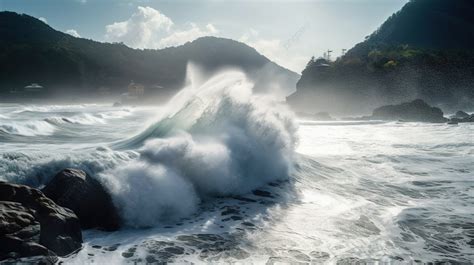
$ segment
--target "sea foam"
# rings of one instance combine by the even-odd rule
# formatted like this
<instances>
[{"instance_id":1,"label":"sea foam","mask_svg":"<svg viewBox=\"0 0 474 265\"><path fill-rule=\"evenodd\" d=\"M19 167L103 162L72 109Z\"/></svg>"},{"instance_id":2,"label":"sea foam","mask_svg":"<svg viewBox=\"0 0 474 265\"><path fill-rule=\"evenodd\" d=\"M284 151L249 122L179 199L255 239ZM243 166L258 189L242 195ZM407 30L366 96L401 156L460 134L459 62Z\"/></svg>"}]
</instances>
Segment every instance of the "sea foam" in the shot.
<instances>
[{"instance_id":1,"label":"sea foam","mask_svg":"<svg viewBox=\"0 0 474 265\"><path fill-rule=\"evenodd\" d=\"M196 211L200 202L216 196L226 196L246 193L269 182L288 178L293 163L297 126L290 111L280 104L267 97L252 95L252 86L243 73L236 71L225 71L197 84L191 77L190 84L177 94L167 105L159 120L139 135L115 145L116 148L136 148L140 154L139 158L124 165L100 174L101 179L109 189L116 205L127 225L140 227L156 225L165 220L174 219L186 216ZM196 72L189 66L188 73L196 78Z\"/></svg>"}]
</instances>

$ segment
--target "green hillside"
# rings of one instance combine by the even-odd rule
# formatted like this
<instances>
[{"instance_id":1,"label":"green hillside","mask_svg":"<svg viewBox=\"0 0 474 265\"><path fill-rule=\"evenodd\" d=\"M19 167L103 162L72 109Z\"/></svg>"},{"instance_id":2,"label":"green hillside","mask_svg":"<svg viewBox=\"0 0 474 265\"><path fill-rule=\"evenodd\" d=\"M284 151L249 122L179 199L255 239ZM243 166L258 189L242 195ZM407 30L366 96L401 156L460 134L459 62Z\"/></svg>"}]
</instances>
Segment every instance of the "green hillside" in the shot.
<instances>
[{"instance_id":1,"label":"green hillside","mask_svg":"<svg viewBox=\"0 0 474 265\"><path fill-rule=\"evenodd\" d=\"M10 90L34 83L38 83L47 88L48 97L72 97L94 97L101 88L107 88L113 95L123 93L131 80L144 85L147 89L147 93L166 99L184 85L187 62L193 62L203 67L205 71L211 72L226 66L241 68L256 82L256 91L266 91L265 82L276 82L289 93L293 90L299 77L297 74L277 65L261 55L254 49L242 43L228 39L209 37L204 37L177 47L173 47L160 50L143 50L133 49L119 43L104 43L72 36L55 30L41 21L28 15L21 15L11 12L0 12L0 83L0 94L4 100L8 98ZM271 76L276 76L276 79L267 80Z\"/></svg>"},{"instance_id":2,"label":"green hillside","mask_svg":"<svg viewBox=\"0 0 474 265\"><path fill-rule=\"evenodd\" d=\"M344 114L356 112L367 112L379 105L398 103L419 98L448 111L464 108L473 109L474 89L474 13L474 1L464 0L449 1L441 0L412 0L399 11L393 15L375 32L334 62L324 62L330 65L323 68L321 62L310 61L297 85L297 92L287 98L288 102L297 110L306 112L327 111Z\"/></svg>"}]
</instances>

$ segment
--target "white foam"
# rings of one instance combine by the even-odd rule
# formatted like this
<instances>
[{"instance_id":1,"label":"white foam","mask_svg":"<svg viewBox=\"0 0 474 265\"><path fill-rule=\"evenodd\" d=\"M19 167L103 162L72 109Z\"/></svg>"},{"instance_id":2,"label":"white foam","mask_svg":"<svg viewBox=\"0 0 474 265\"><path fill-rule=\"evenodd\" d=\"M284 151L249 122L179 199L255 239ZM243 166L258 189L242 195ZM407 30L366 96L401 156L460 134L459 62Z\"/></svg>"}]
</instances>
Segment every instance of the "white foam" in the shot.
<instances>
[{"instance_id":1,"label":"white foam","mask_svg":"<svg viewBox=\"0 0 474 265\"><path fill-rule=\"evenodd\" d=\"M176 218L185 216L195 210L198 202L212 196L240 194L248 192L268 182L287 178L292 165L295 145L297 128L292 116L286 108L268 98L252 96L252 85L241 72L229 71L217 75L200 85L195 86L191 84L170 101L163 118L141 134L124 145L130 147L140 144L144 144L139 150L141 155L140 160L101 175L111 191L118 208L122 210L124 220L131 226L150 226L158 224L165 218Z\"/></svg>"},{"instance_id":2,"label":"white foam","mask_svg":"<svg viewBox=\"0 0 474 265\"><path fill-rule=\"evenodd\" d=\"M42 135L40 136L51 135L55 131L55 127L47 122L43 121L28 121L26 122L4 122L0 123L0 131L10 134L14 135L29 136L35 136Z\"/></svg>"}]
</instances>

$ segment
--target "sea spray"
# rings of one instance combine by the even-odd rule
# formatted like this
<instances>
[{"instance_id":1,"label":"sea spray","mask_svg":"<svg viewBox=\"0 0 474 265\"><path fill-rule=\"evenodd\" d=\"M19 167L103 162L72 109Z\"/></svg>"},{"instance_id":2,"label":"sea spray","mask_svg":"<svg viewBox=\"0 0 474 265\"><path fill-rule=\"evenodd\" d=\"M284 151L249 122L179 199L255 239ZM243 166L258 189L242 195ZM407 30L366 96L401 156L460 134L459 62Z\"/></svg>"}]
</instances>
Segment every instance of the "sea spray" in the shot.
<instances>
[{"instance_id":1,"label":"sea spray","mask_svg":"<svg viewBox=\"0 0 474 265\"><path fill-rule=\"evenodd\" d=\"M164 220L174 219L186 216L197 210L199 202L214 196L236 195L246 193L269 182L288 178L293 162L297 126L290 111L280 104L267 97L252 95L252 85L240 71L225 71L200 84L191 84L180 92L168 103L165 111L159 121L137 136L117 144L118 148L137 148L140 155L139 159L101 174L101 178L112 194L114 201L127 225L140 227L157 225Z\"/></svg>"}]
</instances>

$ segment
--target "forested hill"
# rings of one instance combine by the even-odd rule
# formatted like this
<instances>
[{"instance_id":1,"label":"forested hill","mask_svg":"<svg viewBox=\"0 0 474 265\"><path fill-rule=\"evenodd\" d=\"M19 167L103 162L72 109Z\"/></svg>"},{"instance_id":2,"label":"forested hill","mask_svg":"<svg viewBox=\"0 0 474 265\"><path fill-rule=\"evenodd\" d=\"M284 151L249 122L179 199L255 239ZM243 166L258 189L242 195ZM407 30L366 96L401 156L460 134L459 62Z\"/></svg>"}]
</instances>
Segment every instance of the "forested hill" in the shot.
<instances>
[{"instance_id":1,"label":"forested hill","mask_svg":"<svg viewBox=\"0 0 474 265\"><path fill-rule=\"evenodd\" d=\"M119 43L101 43L96 41L74 37L56 30L39 20L28 15L9 12L0 12L0 93L5 99L10 90L33 83L38 83L47 88L49 95L72 96L93 96L101 89L108 89L113 94L119 94L125 91L131 80L144 85L150 93L164 98L175 93L184 84L187 63L191 61L201 66L209 73L224 67L241 68L256 82L256 91L264 91L269 87L280 87L283 93L291 93L294 89L299 75L272 62L252 48L242 43L228 39L209 37L204 37L177 47L172 47L160 50L145 50L133 49Z\"/></svg>"},{"instance_id":2,"label":"forested hill","mask_svg":"<svg viewBox=\"0 0 474 265\"><path fill-rule=\"evenodd\" d=\"M474 13L474 1L470 0L411 0L399 11L386 20L375 32L334 62L326 62L329 67L321 67L322 63L315 60L310 61L297 85L297 92L286 99L296 110L309 112L324 111L346 114L354 112L366 112L379 105L396 103L421 98L432 104L449 111L461 108L473 109L474 89Z\"/></svg>"},{"instance_id":3,"label":"forested hill","mask_svg":"<svg viewBox=\"0 0 474 265\"><path fill-rule=\"evenodd\" d=\"M450 1L442 0L411 0L398 12L394 14L383 23L379 29L372 34L363 42L357 45L347 53L347 56L361 56L366 55L375 48L383 48L384 46L407 45L413 48L417 48L437 50L473 49L474 39L474 1L470 0L454 0Z\"/></svg>"}]
</instances>

